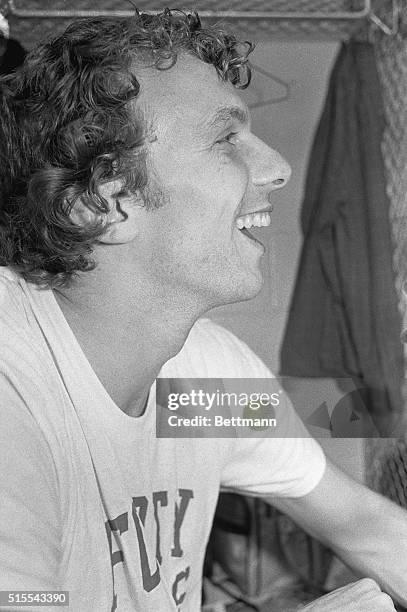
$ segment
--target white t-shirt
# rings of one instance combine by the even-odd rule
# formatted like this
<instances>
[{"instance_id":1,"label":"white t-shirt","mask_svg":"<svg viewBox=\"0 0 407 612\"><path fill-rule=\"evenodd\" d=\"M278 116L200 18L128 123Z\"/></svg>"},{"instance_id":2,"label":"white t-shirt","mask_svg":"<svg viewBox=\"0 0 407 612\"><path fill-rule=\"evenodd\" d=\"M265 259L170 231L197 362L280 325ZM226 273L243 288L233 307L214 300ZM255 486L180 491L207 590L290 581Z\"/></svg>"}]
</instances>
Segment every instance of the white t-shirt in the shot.
<instances>
[{"instance_id":1,"label":"white t-shirt","mask_svg":"<svg viewBox=\"0 0 407 612\"><path fill-rule=\"evenodd\" d=\"M291 408L286 408L284 418L298 437L281 439L156 438L155 433L155 384L151 390L147 409L141 417L131 418L117 407L97 378L61 312L52 292L26 283L6 268L0 268L0 590L69 590L71 611L78 612L167 612L171 611L196 612L200 609L202 564L220 487L254 495L303 496L313 489L321 478L326 464L323 452L307 432ZM192 329L181 352L163 366L160 377L203 378L207 377L264 378L272 376L263 363L233 334L207 320L200 320Z\"/></svg>"}]
</instances>

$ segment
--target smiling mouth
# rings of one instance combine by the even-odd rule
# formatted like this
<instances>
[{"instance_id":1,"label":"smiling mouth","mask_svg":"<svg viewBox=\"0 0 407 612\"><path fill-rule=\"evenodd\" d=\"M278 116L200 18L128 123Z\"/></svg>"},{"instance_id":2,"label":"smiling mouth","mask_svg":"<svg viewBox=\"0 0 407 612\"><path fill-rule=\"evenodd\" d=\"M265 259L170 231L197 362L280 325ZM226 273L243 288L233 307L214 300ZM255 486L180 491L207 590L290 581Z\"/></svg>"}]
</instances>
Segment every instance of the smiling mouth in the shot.
<instances>
[{"instance_id":1,"label":"smiling mouth","mask_svg":"<svg viewBox=\"0 0 407 612\"><path fill-rule=\"evenodd\" d=\"M271 221L271 216L269 211L265 211L261 212L257 212L244 215L240 216L236 219L236 224L237 228L241 230L245 229L249 229L253 227L265 227L270 225Z\"/></svg>"},{"instance_id":2,"label":"smiling mouth","mask_svg":"<svg viewBox=\"0 0 407 612\"><path fill-rule=\"evenodd\" d=\"M257 212L239 216L236 220L236 226L240 231L243 234L252 241L260 245L264 248L264 245L258 240L253 235L249 230L250 228L257 227L266 227L270 225L271 221L270 211L262 211Z\"/></svg>"}]
</instances>

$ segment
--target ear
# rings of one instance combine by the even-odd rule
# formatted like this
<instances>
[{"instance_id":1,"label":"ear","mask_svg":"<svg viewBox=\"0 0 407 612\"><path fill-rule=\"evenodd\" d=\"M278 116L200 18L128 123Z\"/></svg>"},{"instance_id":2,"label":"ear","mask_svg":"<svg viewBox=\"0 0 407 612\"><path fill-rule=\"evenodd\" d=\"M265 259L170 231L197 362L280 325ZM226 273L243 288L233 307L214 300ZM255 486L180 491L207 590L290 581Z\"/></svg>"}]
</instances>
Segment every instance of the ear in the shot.
<instances>
[{"instance_id":1,"label":"ear","mask_svg":"<svg viewBox=\"0 0 407 612\"><path fill-rule=\"evenodd\" d=\"M113 181L102 184L99 188L99 194L107 201L109 209L103 216L103 221L105 228L105 232L96 240L100 243L105 244L123 244L132 241L137 235L139 231L138 216L139 209L144 208L144 202L140 194L130 194L123 192L121 181ZM79 198L73 208L70 214L71 220L77 225L88 225L94 222L99 218L101 213L97 213L91 209Z\"/></svg>"}]
</instances>

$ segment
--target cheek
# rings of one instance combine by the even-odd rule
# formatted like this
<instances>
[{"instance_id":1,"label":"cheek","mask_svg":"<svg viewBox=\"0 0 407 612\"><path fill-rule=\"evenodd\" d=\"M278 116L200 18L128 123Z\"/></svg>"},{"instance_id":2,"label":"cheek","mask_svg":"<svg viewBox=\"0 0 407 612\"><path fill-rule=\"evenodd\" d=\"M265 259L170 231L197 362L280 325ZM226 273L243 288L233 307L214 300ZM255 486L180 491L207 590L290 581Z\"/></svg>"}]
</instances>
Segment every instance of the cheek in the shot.
<instances>
[{"instance_id":1,"label":"cheek","mask_svg":"<svg viewBox=\"0 0 407 612\"><path fill-rule=\"evenodd\" d=\"M222 183L231 187L234 186L236 190L246 189L249 179L249 167L246 161L246 158L242 151L241 147L234 146L229 146L227 150L221 151L218 157L219 161L217 167L219 179Z\"/></svg>"},{"instance_id":2,"label":"cheek","mask_svg":"<svg viewBox=\"0 0 407 612\"><path fill-rule=\"evenodd\" d=\"M163 186L163 206L152 213L159 223L160 228L155 235L170 236L172 240L182 244L190 243L193 250L203 242L215 240L217 236L225 236L225 232L230 233L233 218L245 196L249 179L249 170L241 155L237 150L224 149L197 154L190 153L188 156L183 152L167 160L160 159L155 168L156 183Z\"/></svg>"}]
</instances>

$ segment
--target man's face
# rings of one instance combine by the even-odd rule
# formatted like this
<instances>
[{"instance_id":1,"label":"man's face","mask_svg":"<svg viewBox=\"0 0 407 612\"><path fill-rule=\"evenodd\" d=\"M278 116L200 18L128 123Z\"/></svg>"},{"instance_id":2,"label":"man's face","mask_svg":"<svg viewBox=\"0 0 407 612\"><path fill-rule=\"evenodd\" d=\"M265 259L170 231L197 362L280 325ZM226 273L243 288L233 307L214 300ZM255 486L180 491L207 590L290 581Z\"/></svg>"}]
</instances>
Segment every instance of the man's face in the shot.
<instances>
[{"instance_id":1,"label":"man's face","mask_svg":"<svg viewBox=\"0 0 407 612\"><path fill-rule=\"evenodd\" d=\"M251 133L247 108L232 85L221 81L213 67L187 55L181 55L174 67L165 71L147 69L136 72L141 85L139 102L151 131L148 144L148 165L151 191L158 193L162 203L160 207L143 211L143 227L138 238L137 261L166 293L170 291L187 295L208 307L253 298L263 285L259 264L265 248L240 229L243 224L269 224L268 215L243 217L259 211L271 211L270 193L288 181L290 168L280 155Z\"/></svg>"}]
</instances>

